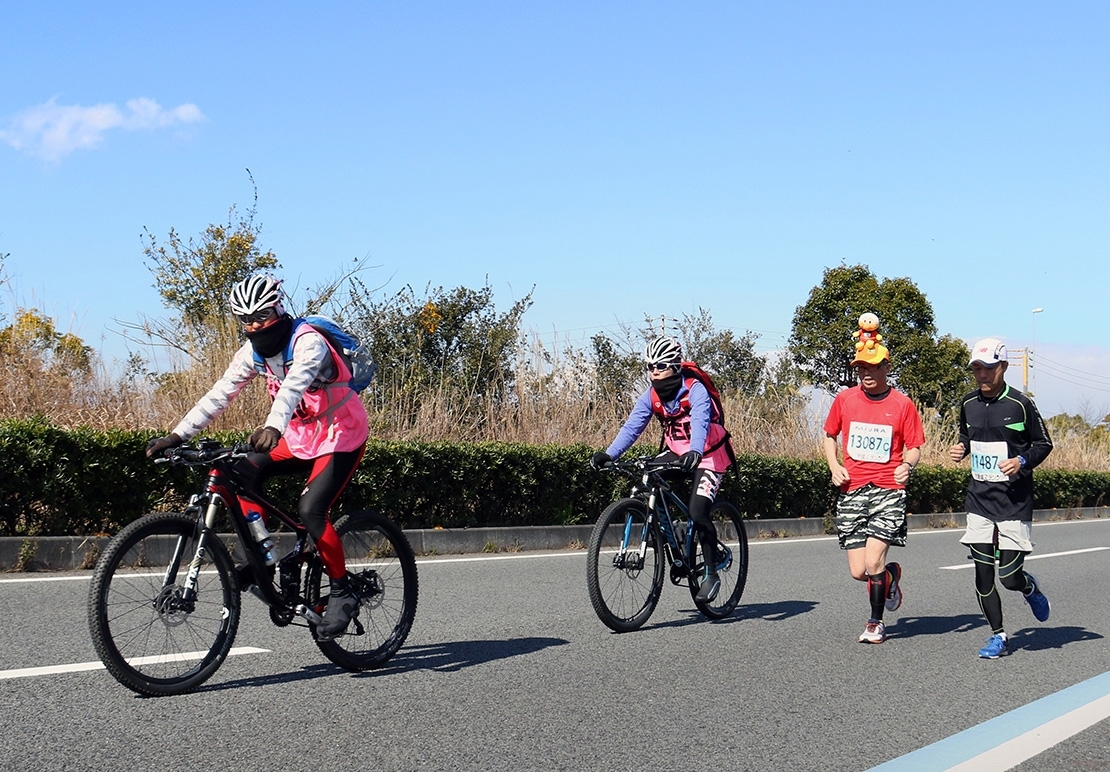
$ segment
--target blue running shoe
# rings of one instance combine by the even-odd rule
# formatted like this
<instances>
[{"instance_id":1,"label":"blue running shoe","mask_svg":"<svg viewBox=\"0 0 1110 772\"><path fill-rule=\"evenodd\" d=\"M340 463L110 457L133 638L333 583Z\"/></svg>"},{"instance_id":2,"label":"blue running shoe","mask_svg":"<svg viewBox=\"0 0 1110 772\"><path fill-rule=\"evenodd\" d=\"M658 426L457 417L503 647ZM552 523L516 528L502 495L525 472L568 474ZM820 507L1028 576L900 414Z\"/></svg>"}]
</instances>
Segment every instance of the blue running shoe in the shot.
<instances>
[{"instance_id":1,"label":"blue running shoe","mask_svg":"<svg viewBox=\"0 0 1110 772\"><path fill-rule=\"evenodd\" d=\"M1048 600L1041 590L1039 583L1031 573L1025 572L1027 576L1033 584L1031 592L1025 595L1025 599L1029 605L1034 616L1038 621L1043 622L1048 621L1050 614L1050 605Z\"/></svg>"},{"instance_id":2,"label":"blue running shoe","mask_svg":"<svg viewBox=\"0 0 1110 772\"><path fill-rule=\"evenodd\" d=\"M990 638L985 646L979 650L978 655L981 658L996 659L1007 652L1007 641L1001 634L995 634Z\"/></svg>"}]
</instances>

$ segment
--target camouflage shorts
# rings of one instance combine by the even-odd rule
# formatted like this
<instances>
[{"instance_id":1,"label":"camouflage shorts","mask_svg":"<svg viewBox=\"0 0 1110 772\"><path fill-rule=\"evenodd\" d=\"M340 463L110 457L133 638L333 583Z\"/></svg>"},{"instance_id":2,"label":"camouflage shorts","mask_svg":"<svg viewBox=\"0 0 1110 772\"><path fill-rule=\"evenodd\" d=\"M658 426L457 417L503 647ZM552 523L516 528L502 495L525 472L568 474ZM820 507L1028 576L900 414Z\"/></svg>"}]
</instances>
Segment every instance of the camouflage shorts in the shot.
<instances>
[{"instance_id":1,"label":"camouflage shorts","mask_svg":"<svg viewBox=\"0 0 1110 772\"><path fill-rule=\"evenodd\" d=\"M905 490L892 490L880 488L871 483L848 493L841 493L837 501L835 524L841 549L847 550L863 547L869 538L873 537L894 546L905 546L907 533L907 521L905 513Z\"/></svg>"}]
</instances>

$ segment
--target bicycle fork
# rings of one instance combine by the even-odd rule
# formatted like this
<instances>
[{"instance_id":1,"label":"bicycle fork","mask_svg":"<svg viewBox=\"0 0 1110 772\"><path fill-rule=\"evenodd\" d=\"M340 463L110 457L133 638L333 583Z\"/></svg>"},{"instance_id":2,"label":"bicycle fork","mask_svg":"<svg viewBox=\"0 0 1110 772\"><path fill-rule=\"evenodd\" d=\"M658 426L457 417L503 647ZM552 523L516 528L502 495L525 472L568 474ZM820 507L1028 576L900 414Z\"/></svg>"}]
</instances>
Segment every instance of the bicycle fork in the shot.
<instances>
[{"instance_id":1,"label":"bicycle fork","mask_svg":"<svg viewBox=\"0 0 1110 772\"><path fill-rule=\"evenodd\" d=\"M223 503L218 494L209 494L208 503L203 522L198 521L199 535L196 549L190 560L178 602L181 609L188 612L192 612L197 596L197 580L208 549L207 543L217 521ZM163 589L176 586L178 574L185 559L185 544L188 538L183 535L178 537L172 556L163 579ZM193 496L189 509L196 507L201 499L197 496ZM158 596L162 603L169 597L164 592Z\"/></svg>"},{"instance_id":2,"label":"bicycle fork","mask_svg":"<svg viewBox=\"0 0 1110 772\"><path fill-rule=\"evenodd\" d=\"M648 515L643 524L639 535L639 546L634 550L630 551L629 546L634 533L634 519L631 514L626 517L620 550L613 558L613 564L615 568L627 570L642 570L645 563L646 554L648 543L648 536L651 526L653 509L649 506Z\"/></svg>"}]
</instances>

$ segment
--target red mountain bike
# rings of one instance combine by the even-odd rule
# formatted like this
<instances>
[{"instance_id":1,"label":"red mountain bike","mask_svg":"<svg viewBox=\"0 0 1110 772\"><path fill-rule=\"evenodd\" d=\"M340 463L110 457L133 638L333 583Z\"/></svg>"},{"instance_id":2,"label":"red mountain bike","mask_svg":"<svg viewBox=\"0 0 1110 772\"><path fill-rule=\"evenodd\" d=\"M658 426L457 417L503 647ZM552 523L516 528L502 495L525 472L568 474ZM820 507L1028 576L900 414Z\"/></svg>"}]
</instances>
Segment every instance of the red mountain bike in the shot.
<instances>
[{"instance_id":1,"label":"red mountain bike","mask_svg":"<svg viewBox=\"0 0 1110 772\"><path fill-rule=\"evenodd\" d=\"M324 656L345 669L360 671L377 667L389 660L404 643L415 617L418 595L417 567L412 549L400 528L390 519L376 512L360 511L344 515L335 522L359 605L345 633L328 641L315 632L328 601L326 574L304 525L258 493L249 494L271 524L283 523L296 537L292 550L275 560L272 543L258 544L246 521L237 496L248 494L234 462L249 450L244 446L229 448L208 440L174 449L157 462L210 468L203 491L193 496L184 513L151 513L131 523L110 541L94 568L88 603L88 620L95 649L109 672L122 684L141 694L157 696L180 694L196 688L214 674L231 650L240 619L241 591L247 585L268 607L275 626L306 625ZM230 548L214 531L226 509L247 563L237 571Z\"/></svg>"}]
</instances>

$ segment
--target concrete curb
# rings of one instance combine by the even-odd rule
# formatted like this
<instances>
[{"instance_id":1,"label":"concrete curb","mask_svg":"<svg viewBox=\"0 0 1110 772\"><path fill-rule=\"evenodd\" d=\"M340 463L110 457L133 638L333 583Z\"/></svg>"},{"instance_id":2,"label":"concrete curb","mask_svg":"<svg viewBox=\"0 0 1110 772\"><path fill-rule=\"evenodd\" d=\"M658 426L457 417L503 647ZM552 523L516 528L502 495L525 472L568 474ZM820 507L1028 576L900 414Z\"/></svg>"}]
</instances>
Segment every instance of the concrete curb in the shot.
<instances>
[{"instance_id":1,"label":"concrete curb","mask_svg":"<svg viewBox=\"0 0 1110 772\"><path fill-rule=\"evenodd\" d=\"M417 555L473 554L585 548L593 525L500 527L464 529L413 529L404 531ZM100 551L111 537L77 537L0 537L0 571L56 571L91 570ZM825 536L824 520L820 518L745 520L746 531L750 540L760 539ZM1034 512L1034 522L1045 522L1110 518L1110 507L1087 507L1062 510L1039 510ZM908 515L909 530L960 528L966 526L966 512ZM289 549L293 543L290 535L278 534L278 547ZM236 538L230 534L225 541Z\"/></svg>"}]
</instances>

